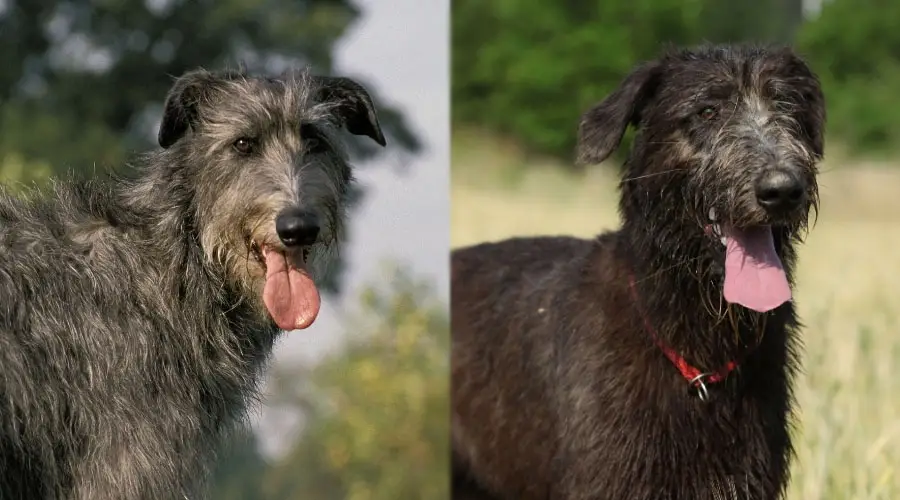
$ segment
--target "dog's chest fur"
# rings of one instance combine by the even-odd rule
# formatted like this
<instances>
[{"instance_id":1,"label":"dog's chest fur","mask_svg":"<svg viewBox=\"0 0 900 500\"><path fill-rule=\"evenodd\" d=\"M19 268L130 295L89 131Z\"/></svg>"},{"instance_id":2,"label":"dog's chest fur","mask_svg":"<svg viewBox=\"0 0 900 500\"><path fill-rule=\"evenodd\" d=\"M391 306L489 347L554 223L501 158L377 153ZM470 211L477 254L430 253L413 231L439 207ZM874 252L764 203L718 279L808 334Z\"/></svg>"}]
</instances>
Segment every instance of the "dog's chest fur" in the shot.
<instances>
[{"instance_id":1,"label":"dog's chest fur","mask_svg":"<svg viewBox=\"0 0 900 500\"><path fill-rule=\"evenodd\" d=\"M463 450L474 472L510 498L589 498L670 499L771 498L782 487L789 450L787 423L789 408L790 314L782 310L767 322L762 342L728 380L710 386L711 401L704 403L691 393L686 380L653 343L628 290L622 263L613 254L613 234L596 243L567 238L522 240L477 247L454 258L454 420L466 430L454 436L456 450ZM479 416L488 428L472 429ZM687 308L685 314L696 314L698 307ZM480 395L469 394L469 386Z\"/></svg>"}]
</instances>

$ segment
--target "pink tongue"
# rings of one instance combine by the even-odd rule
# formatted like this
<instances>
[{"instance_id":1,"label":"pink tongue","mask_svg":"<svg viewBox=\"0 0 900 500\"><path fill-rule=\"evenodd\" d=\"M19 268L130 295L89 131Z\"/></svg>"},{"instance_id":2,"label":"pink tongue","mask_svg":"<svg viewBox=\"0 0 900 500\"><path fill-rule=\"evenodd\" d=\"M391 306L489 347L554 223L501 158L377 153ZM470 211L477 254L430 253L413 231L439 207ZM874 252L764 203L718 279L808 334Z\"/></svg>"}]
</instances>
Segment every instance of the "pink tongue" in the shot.
<instances>
[{"instance_id":1,"label":"pink tongue","mask_svg":"<svg viewBox=\"0 0 900 500\"><path fill-rule=\"evenodd\" d=\"M775 308L792 298L791 290L781 261L776 253L771 229L768 225L741 230L723 228L723 233L726 238L726 258L725 263L724 298L730 303L736 303L759 312L765 312Z\"/></svg>"},{"instance_id":2,"label":"pink tongue","mask_svg":"<svg viewBox=\"0 0 900 500\"><path fill-rule=\"evenodd\" d=\"M266 281L263 294L263 300L271 316L279 328L287 331L307 328L313 323L317 316L320 306L320 298L317 288L306 270L289 265L285 257L282 253L265 249L264 254L267 270Z\"/></svg>"}]
</instances>

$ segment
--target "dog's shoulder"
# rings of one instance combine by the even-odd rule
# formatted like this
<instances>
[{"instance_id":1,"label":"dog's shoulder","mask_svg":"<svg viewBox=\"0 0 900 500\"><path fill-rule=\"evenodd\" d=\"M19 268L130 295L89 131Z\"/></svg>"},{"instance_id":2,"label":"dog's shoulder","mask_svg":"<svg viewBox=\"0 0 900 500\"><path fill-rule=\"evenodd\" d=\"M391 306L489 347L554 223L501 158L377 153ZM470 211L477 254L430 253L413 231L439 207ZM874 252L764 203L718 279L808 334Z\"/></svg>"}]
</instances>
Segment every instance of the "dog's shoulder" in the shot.
<instances>
[{"instance_id":1,"label":"dog's shoulder","mask_svg":"<svg viewBox=\"0 0 900 500\"><path fill-rule=\"evenodd\" d=\"M14 191L4 189L0 194L0 269L28 269L30 273L19 273L22 279L53 275L59 278L58 282L64 282L62 277L71 274L77 277L102 260L119 258L117 249L134 244L124 234L121 222L128 214L117 201L113 187L104 180L85 180L69 178L58 178L47 184ZM73 279L69 284L74 286L80 281Z\"/></svg>"},{"instance_id":2,"label":"dog's shoulder","mask_svg":"<svg viewBox=\"0 0 900 500\"><path fill-rule=\"evenodd\" d=\"M0 186L0 221L12 222L37 217L43 220L54 220L66 215L75 215L92 211L109 198L111 192L107 182L68 177L53 178L46 184L23 185L14 190L9 186Z\"/></svg>"},{"instance_id":3,"label":"dog's shoulder","mask_svg":"<svg viewBox=\"0 0 900 500\"><path fill-rule=\"evenodd\" d=\"M10 185L0 185L0 225L0 230L8 230L10 224L20 220L28 214L31 203L30 189L18 190L14 190Z\"/></svg>"},{"instance_id":4,"label":"dog's shoulder","mask_svg":"<svg viewBox=\"0 0 900 500\"><path fill-rule=\"evenodd\" d=\"M548 236L538 237L516 238L458 249L453 252L451 260L451 280L454 296L461 301L476 300L481 303L485 301L542 302L547 291L558 290L563 284L576 282L592 260L597 241L572 237Z\"/></svg>"},{"instance_id":5,"label":"dog's shoulder","mask_svg":"<svg viewBox=\"0 0 900 500\"><path fill-rule=\"evenodd\" d=\"M457 249L452 252L451 257L454 265L470 265L480 262L491 264L505 263L513 265L518 262L531 262L543 260L568 260L573 257L582 255L590 250L596 243L592 240L566 236L539 236L537 237L517 237L500 241L483 243Z\"/></svg>"}]
</instances>

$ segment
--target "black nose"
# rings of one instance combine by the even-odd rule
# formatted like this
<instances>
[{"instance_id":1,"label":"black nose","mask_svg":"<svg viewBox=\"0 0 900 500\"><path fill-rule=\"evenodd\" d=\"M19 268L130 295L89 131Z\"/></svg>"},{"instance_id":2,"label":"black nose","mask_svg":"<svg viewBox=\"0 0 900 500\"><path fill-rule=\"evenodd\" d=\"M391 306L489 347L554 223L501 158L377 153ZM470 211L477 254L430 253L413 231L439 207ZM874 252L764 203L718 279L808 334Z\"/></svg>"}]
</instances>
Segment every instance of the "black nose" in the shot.
<instances>
[{"instance_id":1,"label":"black nose","mask_svg":"<svg viewBox=\"0 0 900 500\"><path fill-rule=\"evenodd\" d=\"M806 186L799 177L785 170L778 169L765 172L760 177L755 184L755 193L759 204L765 209L771 211L784 211L796 208L804 201L806 193Z\"/></svg>"},{"instance_id":2,"label":"black nose","mask_svg":"<svg viewBox=\"0 0 900 500\"><path fill-rule=\"evenodd\" d=\"M288 208L279 213L275 222L275 228L278 236L284 245L289 247L311 245L316 242L320 229L318 218L315 213L295 208Z\"/></svg>"}]
</instances>

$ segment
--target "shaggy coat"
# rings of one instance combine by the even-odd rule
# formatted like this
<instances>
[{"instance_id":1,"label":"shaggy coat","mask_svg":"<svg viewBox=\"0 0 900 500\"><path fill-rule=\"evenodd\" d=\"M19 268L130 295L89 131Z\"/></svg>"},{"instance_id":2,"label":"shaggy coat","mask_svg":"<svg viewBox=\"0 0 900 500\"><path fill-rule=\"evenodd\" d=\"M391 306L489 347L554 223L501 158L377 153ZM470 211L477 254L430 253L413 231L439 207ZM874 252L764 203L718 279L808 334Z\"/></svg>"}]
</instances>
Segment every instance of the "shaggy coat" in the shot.
<instances>
[{"instance_id":1,"label":"shaggy coat","mask_svg":"<svg viewBox=\"0 0 900 500\"><path fill-rule=\"evenodd\" d=\"M338 244L351 170L337 135L341 126L385 144L366 90L348 79L315 77L299 72L276 78L255 78L236 73L194 71L178 79L168 97L158 140L163 148L138 160L133 179L62 180L45 190L32 190L19 195L0 190L0 499L165 499L202 497L207 469L223 436L239 421L256 393L257 382L280 331L262 302L267 265L259 259L260 244L294 258L280 242L274 223L280 212L296 206L316 215L322 224L316 239L302 249L309 273L319 280L321 262Z\"/></svg>"},{"instance_id":2,"label":"shaggy coat","mask_svg":"<svg viewBox=\"0 0 900 500\"><path fill-rule=\"evenodd\" d=\"M785 491L792 451L790 438L791 380L798 366L798 321L792 301L764 313L723 300L725 248L711 228L710 214L737 227L771 225L776 249L791 283L797 244L817 199L816 164L823 155L824 99L817 79L804 62L788 49L716 46L673 51L634 70L608 98L585 114L580 126L579 157L585 163L600 163L617 147L629 123L638 130L620 183L622 228L590 240L563 237L518 238L459 249L452 254L452 434L455 499L669 500L776 499ZM779 214L763 209L756 180L778 167L804 187L795 210ZM655 337L696 368L711 371L737 360L738 366L720 382L705 382L706 402L654 341Z\"/></svg>"}]
</instances>

